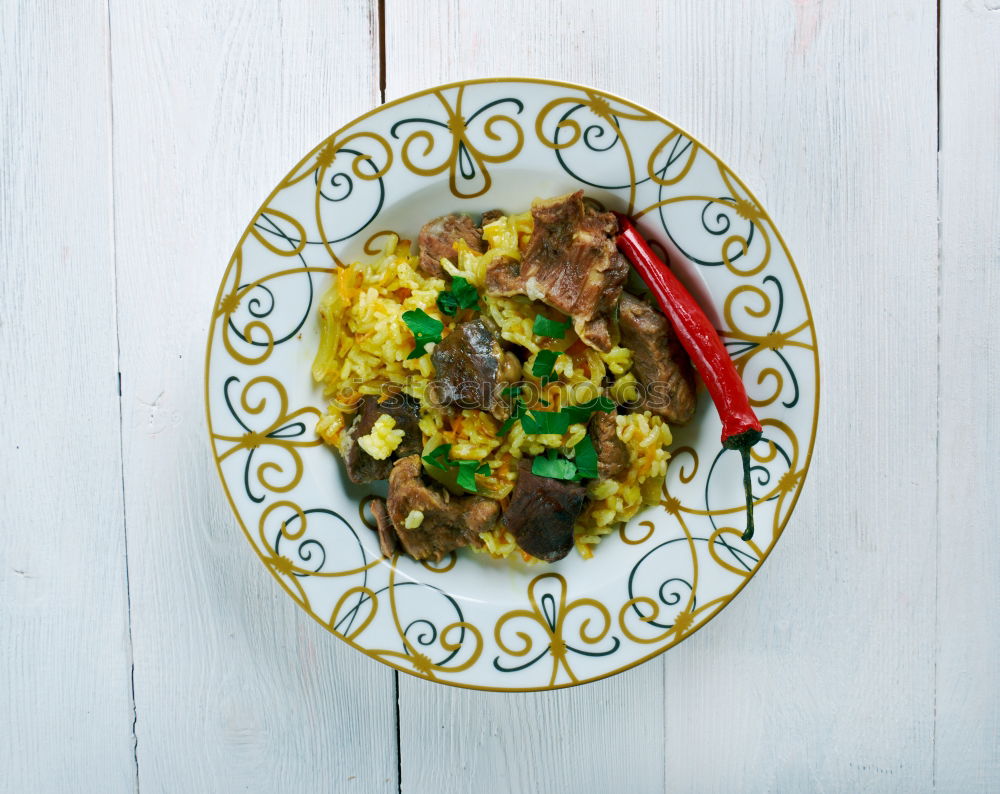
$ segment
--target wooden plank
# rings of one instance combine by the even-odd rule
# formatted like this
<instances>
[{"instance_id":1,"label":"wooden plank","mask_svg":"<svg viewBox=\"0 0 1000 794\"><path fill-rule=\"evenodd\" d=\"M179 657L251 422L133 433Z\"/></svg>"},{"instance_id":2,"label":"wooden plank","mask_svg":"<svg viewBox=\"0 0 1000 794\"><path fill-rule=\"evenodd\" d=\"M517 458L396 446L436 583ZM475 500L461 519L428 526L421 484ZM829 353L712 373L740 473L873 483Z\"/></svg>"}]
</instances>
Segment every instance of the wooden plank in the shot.
<instances>
[{"instance_id":1,"label":"wooden plank","mask_svg":"<svg viewBox=\"0 0 1000 794\"><path fill-rule=\"evenodd\" d=\"M663 660L655 660L614 678L571 690L520 695L448 690L400 675L400 724L401 784L404 791L467 792L552 791L650 791L663 782L662 742L664 737ZM520 1L492 3L484 13L466 13L457 2L428 15L426 5L397 2L386 3L386 99L444 82L475 77L513 75L548 77L591 84L653 105L661 88L658 70L636 71L626 52L655 54L660 32L660 4L652 0L632 4L632 14L650 23L637 29L592 23L608 11L602 3L542 4ZM553 31L565 31L558 46L553 46Z\"/></svg>"},{"instance_id":2,"label":"wooden plank","mask_svg":"<svg viewBox=\"0 0 1000 794\"><path fill-rule=\"evenodd\" d=\"M461 14L456 5L433 15L417 4L386 4L387 97L444 81L488 74L544 76L596 85L656 108L712 146L752 186L785 234L813 302L823 364L821 430L809 482L783 541L746 592L710 626L661 658L615 679L572 692L502 697L472 692L444 693L421 682L400 678L402 784L418 790L508 790L509 776L521 776L541 791L601 790L595 779L647 791L667 780L675 790L923 790L931 784L934 648L928 637L934 611L934 544L912 539L934 537L934 469L937 378L936 363L935 7L933 3L732 3L691 0L670 4L630 3L627 19L606 20L606 6L587 3L550 7L524 2L493 3L488 14ZM426 735L436 735L435 753L427 752ZM599 761L585 750L597 744Z\"/></svg>"},{"instance_id":3,"label":"wooden plank","mask_svg":"<svg viewBox=\"0 0 1000 794\"><path fill-rule=\"evenodd\" d=\"M1000 603L1000 561L993 548L1000 503L997 488L1000 472L996 459L1000 435L1000 282L997 275L1000 244L1000 155L996 135L1000 120L1000 4L987 0L941 4L941 315L939 488L938 591L937 739L935 751L936 781L941 791L996 791L1000 785L1000 639L996 618Z\"/></svg>"},{"instance_id":4,"label":"wooden plank","mask_svg":"<svg viewBox=\"0 0 1000 794\"><path fill-rule=\"evenodd\" d=\"M0 277L0 475L5 528L0 563L0 788L12 791L127 791L133 789L132 716L116 362L106 12L103 2L84 2L58 12L49 4L4 3L0 9L0 219L3 253Z\"/></svg>"},{"instance_id":5,"label":"wooden plank","mask_svg":"<svg viewBox=\"0 0 1000 794\"><path fill-rule=\"evenodd\" d=\"M393 672L364 658L321 629L282 592L251 551L230 512L211 460L203 409L204 348L211 305L234 244L261 201L298 158L334 129L378 101L377 9L368 1L347 4L151 2L111 3L114 107L114 145L123 389L125 480L129 535L140 787L151 791L392 790L397 786Z\"/></svg>"},{"instance_id":6,"label":"wooden plank","mask_svg":"<svg viewBox=\"0 0 1000 794\"><path fill-rule=\"evenodd\" d=\"M667 776L683 791L922 791L930 789L933 732L934 470L936 410L936 15L934 2L703 3L690 0L664 23L662 67L671 71L662 108L677 113L744 177L770 211L799 265L816 318L821 364L820 426L813 463L801 500L781 542L758 576L712 626L684 643L667 659Z\"/></svg>"}]
</instances>

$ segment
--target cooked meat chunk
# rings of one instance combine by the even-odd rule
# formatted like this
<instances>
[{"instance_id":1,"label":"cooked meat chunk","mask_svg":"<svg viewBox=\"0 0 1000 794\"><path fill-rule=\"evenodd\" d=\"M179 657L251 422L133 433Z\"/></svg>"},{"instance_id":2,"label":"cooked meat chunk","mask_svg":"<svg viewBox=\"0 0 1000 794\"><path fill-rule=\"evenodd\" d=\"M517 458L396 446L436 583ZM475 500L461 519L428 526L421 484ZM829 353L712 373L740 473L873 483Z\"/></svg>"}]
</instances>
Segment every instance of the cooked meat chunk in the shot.
<instances>
[{"instance_id":1,"label":"cooked meat chunk","mask_svg":"<svg viewBox=\"0 0 1000 794\"><path fill-rule=\"evenodd\" d=\"M627 469L629 464L629 454L627 446L617 435L617 422L614 413L596 412L589 422L588 431L597 453L599 478L603 480L617 476Z\"/></svg>"},{"instance_id":2,"label":"cooked meat chunk","mask_svg":"<svg viewBox=\"0 0 1000 794\"><path fill-rule=\"evenodd\" d=\"M474 495L454 497L444 490L427 485L422 479L421 457L415 454L401 459L395 463L389 478L388 511L400 542L406 552L416 560L429 559L438 560L451 551L468 545L483 546L479 534L492 529L499 517L499 504L493 500ZM406 528L406 519L414 510L423 514L420 524L414 528Z\"/></svg>"},{"instance_id":3,"label":"cooked meat chunk","mask_svg":"<svg viewBox=\"0 0 1000 794\"><path fill-rule=\"evenodd\" d=\"M434 219L423 226L418 237L420 252L419 269L428 276L450 279L440 264L441 258L449 260L453 264L457 264L457 255L453 244L460 240L464 240L471 250L480 253L485 252L485 245L482 239L481 231L467 215L451 214Z\"/></svg>"},{"instance_id":4,"label":"cooked meat chunk","mask_svg":"<svg viewBox=\"0 0 1000 794\"><path fill-rule=\"evenodd\" d=\"M573 546L573 526L584 505L586 491L582 484L537 476L531 472L532 461L526 458L519 461L517 482L511 496L511 501L503 516L503 523L513 535L521 549L533 556L547 562L554 562L566 556Z\"/></svg>"},{"instance_id":5,"label":"cooked meat chunk","mask_svg":"<svg viewBox=\"0 0 1000 794\"><path fill-rule=\"evenodd\" d=\"M617 301L628 270L627 262L618 254L613 239L618 224L612 213L601 213L583 204L581 191L565 196L533 203L534 229L522 262L518 263L500 257L489 265L486 280L487 294L506 296L521 294L543 302L572 317L576 333L589 346L607 352L612 345L607 323L592 325L595 319L609 317Z\"/></svg>"},{"instance_id":6,"label":"cooked meat chunk","mask_svg":"<svg viewBox=\"0 0 1000 794\"><path fill-rule=\"evenodd\" d=\"M376 523L380 549L384 557L391 558L395 553L397 546L397 534L390 518L385 500L378 498L374 498L369 505Z\"/></svg>"},{"instance_id":7,"label":"cooked meat chunk","mask_svg":"<svg viewBox=\"0 0 1000 794\"><path fill-rule=\"evenodd\" d=\"M380 403L375 395L366 395L360 400L352 426L342 436L341 451L345 461L349 478L356 483L365 483L388 478L394 458L420 453L422 446L422 438L419 426L419 403L402 393L388 396ZM404 431L404 438L392 454L384 460L376 460L357 443L358 439L370 433L377 419L385 413L395 420L397 429Z\"/></svg>"},{"instance_id":8,"label":"cooked meat chunk","mask_svg":"<svg viewBox=\"0 0 1000 794\"><path fill-rule=\"evenodd\" d=\"M492 411L497 418L504 419L509 414L506 402L500 399L502 388L519 380L521 372L520 362L515 356L501 348L498 333L491 321L482 316L474 320L459 324L434 350L431 357L437 377L427 393L431 403L438 406L453 405L463 409L477 408Z\"/></svg>"},{"instance_id":9,"label":"cooked meat chunk","mask_svg":"<svg viewBox=\"0 0 1000 794\"><path fill-rule=\"evenodd\" d=\"M494 209L483 213L481 220L480 227L484 227L502 217L506 214L503 210L498 209Z\"/></svg>"},{"instance_id":10,"label":"cooked meat chunk","mask_svg":"<svg viewBox=\"0 0 1000 794\"><path fill-rule=\"evenodd\" d=\"M509 296L524 292L524 285L521 277L523 262L508 256L501 255L494 258L488 266L485 281L485 289L487 294Z\"/></svg>"},{"instance_id":11,"label":"cooked meat chunk","mask_svg":"<svg viewBox=\"0 0 1000 794\"><path fill-rule=\"evenodd\" d=\"M695 380L690 360L680 344L668 320L645 301L623 292L619 306L620 343L633 351L633 372L641 387L642 400L636 408L657 414L672 424L684 425L693 417L696 405Z\"/></svg>"},{"instance_id":12,"label":"cooked meat chunk","mask_svg":"<svg viewBox=\"0 0 1000 794\"><path fill-rule=\"evenodd\" d=\"M580 340L591 347L604 352L610 351L617 340L617 335L613 332L616 330L609 314L600 314L580 325L575 328Z\"/></svg>"}]
</instances>

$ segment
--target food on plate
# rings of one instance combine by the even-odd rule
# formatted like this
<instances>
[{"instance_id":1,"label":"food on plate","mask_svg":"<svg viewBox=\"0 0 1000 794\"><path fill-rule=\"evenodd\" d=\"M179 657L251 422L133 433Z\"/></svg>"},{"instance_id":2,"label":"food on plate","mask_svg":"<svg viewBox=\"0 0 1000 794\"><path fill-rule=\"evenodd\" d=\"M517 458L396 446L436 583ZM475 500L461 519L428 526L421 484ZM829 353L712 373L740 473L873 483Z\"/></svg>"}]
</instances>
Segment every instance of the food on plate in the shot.
<instances>
[{"instance_id":1,"label":"food on plate","mask_svg":"<svg viewBox=\"0 0 1000 794\"><path fill-rule=\"evenodd\" d=\"M613 214L599 211L583 203L582 191L567 196L537 202L532 206L533 232L522 258L502 257L494 259L487 268L486 291L495 296L523 295L541 301L572 318L574 331L585 344L606 353L611 350L613 327L611 314L619 298L629 267L617 250L612 236L616 232L617 222Z\"/></svg>"},{"instance_id":2,"label":"food on plate","mask_svg":"<svg viewBox=\"0 0 1000 794\"><path fill-rule=\"evenodd\" d=\"M498 327L488 318L478 317L472 320L458 324L435 348L431 356L436 376L434 386L427 394L428 400L437 407L456 406L482 409L492 412L495 417L502 420L509 416L509 410L502 396L502 388L517 383L521 374L521 362L513 352L503 350Z\"/></svg>"},{"instance_id":3,"label":"food on plate","mask_svg":"<svg viewBox=\"0 0 1000 794\"><path fill-rule=\"evenodd\" d=\"M633 352L633 373L639 385L643 387L644 398L639 407L647 409L674 424L685 424L693 417L696 405L695 383L691 363L668 322L649 302L623 292L619 305L619 326L622 345Z\"/></svg>"},{"instance_id":4,"label":"food on plate","mask_svg":"<svg viewBox=\"0 0 1000 794\"><path fill-rule=\"evenodd\" d=\"M378 536L380 549L383 556L391 558L395 553L398 543L396 532L388 511L386 501L376 496L370 503L370 508L376 523L376 529Z\"/></svg>"},{"instance_id":5,"label":"food on plate","mask_svg":"<svg viewBox=\"0 0 1000 794\"><path fill-rule=\"evenodd\" d=\"M602 479L612 479L628 469L630 459L628 447L618 436L617 422L614 414L601 412L595 412L588 423L588 434L594 446L597 463L598 476Z\"/></svg>"},{"instance_id":6,"label":"food on plate","mask_svg":"<svg viewBox=\"0 0 1000 794\"><path fill-rule=\"evenodd\" d=\"M388 497L369 500L381 550L387 557L402 551L417 560L437 560L462 547L501 558L515 556L530 562L555 562L574 550L587 559L603 537L660 497L671 443L670 425L689 422L695 410L693 370L667 319L646 299L624 290L629 264L616 248L617 219L597 209L579 192L534 202L529 212L509 213L491 209L478 220L456 213L432 219L422 227L415 243L389 233L376 259L340 267L320 304L321 340L312 371L330 403L316 430L325 442L339 450L353 483L388 480Z\"/></svg>"},{"instance_id":7,"label":"food on plate","mask_svg":"<svg viewBox=\"0 0 1000 794\"><path fill-rule=\"evenodd\" d=\"M503 514L503 522L523 551L536 558L549 562L563 558L573 546L574 525L584 506L587 491L580 483L534 474L532 461L522 458L518 464L518 476L509 505Z\"/></svg>"},{"instance_id":8,"label":"food on plate","mask_svg":"<svg viewBox=\"0 0 1000 794\"><path fill-rule=\"evenodd\" d=\"M747 525L742 540L750 540L754 534L750 455L751 448L762 439L762 426L751 406L743 381L718 334L701 308L669 269L654 253L627 216L616 214L619 224L616 241L654 295L676 333L681 346L689 355L710 394L722 420L722 442L724 449L740 451L743 468L743 485L746 502Z\"/></svg>"},{"instance_id":9,"label":"food on plate","mask_svg":"<svg viewBox=\"0 0 1000 794\"><path fill-rule=\"evenodd\" d=\"M444 486L423 482L421 456L414 455L402 459L395 465L389 479L388 510L399 541L407 553L416 559L439 559L449 552L464 546L483 547L480 534L492 530L500 514L500 504L495 500L473 494L454 496Z\"/></svg>"},{"instance_id":10,"label":"food on plate","mask_svg":"<svg viewBox=\"0 0 1000 794\"><path fill-rule=\"evenodd\" d=\"M462 241L469 250L481 254L484 250L484 245L481 228L477 227L468 215L450 214L433 220L424 225L419 234L418 243L420 252L419 269L424 275L448 280L449 274L442 268L442 260L448 260L452 266L457 265L455 243Z\"/></svg>"},{"instance_id":11,"label":"food on plate","mask_svg":"<svg viewBox=\"0 0 1000 794\"><path fill-rule=\"evenodd\" d=\"M419 453L423 447L419 425L419 404L403 392L381 401L374 395L360 396L351 426L341 435L340 450L345 462L349 478L356 483L365 483L388 478L393 462L400 457Z\"/></svg>"}]
</instances>

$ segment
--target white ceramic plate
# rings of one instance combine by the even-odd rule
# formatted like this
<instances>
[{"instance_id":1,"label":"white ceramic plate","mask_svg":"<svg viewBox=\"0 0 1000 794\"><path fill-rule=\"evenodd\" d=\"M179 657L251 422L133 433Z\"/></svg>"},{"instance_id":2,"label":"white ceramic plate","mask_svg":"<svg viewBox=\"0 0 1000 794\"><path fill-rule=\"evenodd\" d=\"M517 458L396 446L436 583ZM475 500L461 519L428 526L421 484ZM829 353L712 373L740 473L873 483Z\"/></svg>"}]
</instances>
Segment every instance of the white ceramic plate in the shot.
<instances>
[{"instance_id":1,"label":"white ceramic plate","mask_svg":"<svg viewBox=\"0 0 1000 794\"><path fill-rule=\"evenodd\" d=\"M383 105L340 129L304 157L266 200L240 239L215 301L207 348L206 401L213 451L228 498L251 545L279 584L321 625L373 659L429 680L478 689L534 691L582 683L623 671L669 648L710 620L740 591L770 551L789 519L809 465L818 412L818 358L812 321L802 282L779 233L756 199L725 165L699 142L649 110L600 91L570 84L524 79L497 79L448 84ZM755 538L748 543L739 539L744 521L740 455L720 450L720 420L702 386L697 416L689 427L677 429L661 502L600 543L591 561L573 553L554 565L524 566L463 550L436 565L381 558L376 537L362 516L361 503L370 490L349 484L339 458L313 432L325 403L309 372L318 341L316 306L337 264L373 254L372 241L388 229L413 239L424 221L449 211L524 210L533 198L559 195L581 187L604 206L633 214L646 238L676 245L691 262L681 275L714 319L738 365L769 442L754 448Z\"/></svg>"}]
</instances>

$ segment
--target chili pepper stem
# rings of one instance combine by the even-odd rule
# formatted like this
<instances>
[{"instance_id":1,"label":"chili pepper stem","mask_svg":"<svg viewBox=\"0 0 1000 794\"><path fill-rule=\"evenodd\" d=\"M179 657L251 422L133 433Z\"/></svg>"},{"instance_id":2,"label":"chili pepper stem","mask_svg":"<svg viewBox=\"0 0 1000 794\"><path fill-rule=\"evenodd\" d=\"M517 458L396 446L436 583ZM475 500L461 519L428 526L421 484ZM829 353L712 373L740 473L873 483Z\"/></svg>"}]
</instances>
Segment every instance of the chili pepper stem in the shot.
<instances>
[{"instance_id":1,"label":"chili pepper stem","mask_svg":"<svg viewBox=\"0 0 1000 794\"><path fill-rule=\"evenodd\" d=\"M745 541L750 540L754 534L753 511L753 499L751 481L750 458L750 450L762 437L761 431L752 428L745 431L729 437L722 442L725 449L734 449L740 451L743 467L743 482L746 500L747 527L741 537Z\"/></svg>"}]
</instances>

